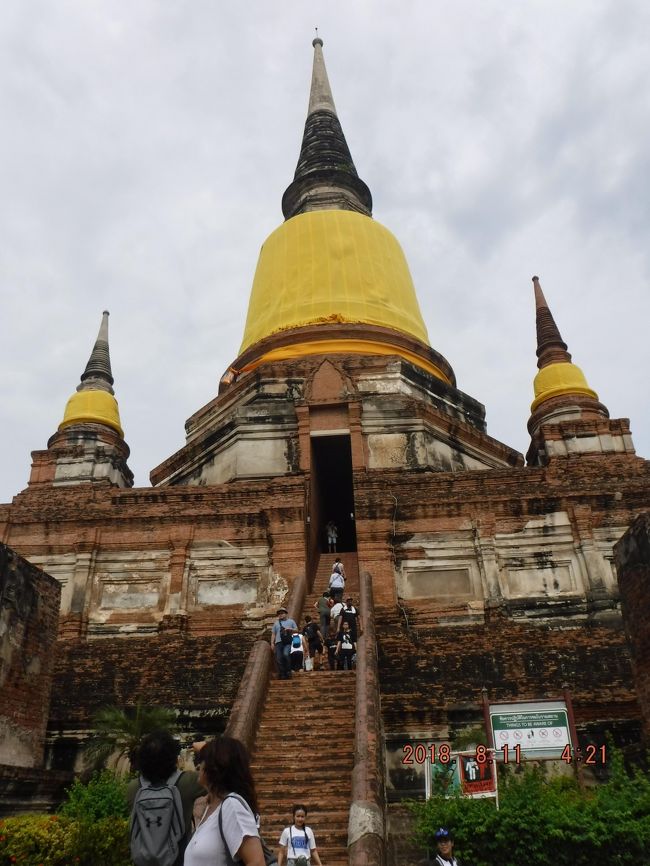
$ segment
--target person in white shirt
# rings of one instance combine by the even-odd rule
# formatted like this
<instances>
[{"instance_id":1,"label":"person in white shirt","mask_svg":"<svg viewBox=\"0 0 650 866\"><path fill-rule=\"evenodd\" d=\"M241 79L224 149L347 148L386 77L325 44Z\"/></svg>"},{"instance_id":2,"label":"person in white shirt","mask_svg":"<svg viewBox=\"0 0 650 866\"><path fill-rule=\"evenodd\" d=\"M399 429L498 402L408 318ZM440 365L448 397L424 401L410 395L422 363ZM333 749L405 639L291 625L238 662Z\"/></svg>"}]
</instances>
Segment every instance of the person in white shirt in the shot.
<instances>
[{"instance_id":1,"label":"person in white shirt","mask_svg":"<svg viewBox=\"0 0 650 866\"><path fill-rule=\"evenodd\" d=\"M336 548L338 532L336 524L331 520L326 524L325 531L326 529L328 548L328 552L336 552Z\"/></svg>"},{"instance_id":2,"label":"person in white shirt","mask_svg":"<svg viewBox=\"0 0 650 866\"><path fill-rule=\"evenodd\" d=\"M453 854L453 837L448 829L441 827L434 833L434 838L436 843L437 855L434 862L439 866L460 866Z\"/></svg>"},{"instance_id":3,"label":"person in white shirt","mask_svg":"<svg viewBox=\"0 0 650 866\"><path fill-rule=\"evenodd\" d=\"M293 808L293 825L285 828L280 835L278 855L278 866L295 866L306 863L310 866L312 862L317 866L323 866L317 850L313 831L305 825L307 810L303 804L296 804Z\"/></svg>"},{"instance_id":4,"label":"person in white shirt","mask_svg":"<svg viewBox=\"0 0 650 866\"><path fill-rule=\"evenodd\" d=\"M246 866L265 866L265 860L257 823L257 802L254 783L251 775L248 754L242 743L232 737L220 736L202 747L198 757L199 783L208 790L207 804L185 851L184 866L228 866L234 859Z\"/></svg>"},{"instance_id":5,"label":"person in white shirt","mask_svg":"<svg viewBox=\"0 0 650 866\"><path fill-rule=\"evenodd\" d=\"M330 596L339 602L342 598L345 586L345 577L339 572L332 572L329 581Z\"/></svg>"}]
</instances>

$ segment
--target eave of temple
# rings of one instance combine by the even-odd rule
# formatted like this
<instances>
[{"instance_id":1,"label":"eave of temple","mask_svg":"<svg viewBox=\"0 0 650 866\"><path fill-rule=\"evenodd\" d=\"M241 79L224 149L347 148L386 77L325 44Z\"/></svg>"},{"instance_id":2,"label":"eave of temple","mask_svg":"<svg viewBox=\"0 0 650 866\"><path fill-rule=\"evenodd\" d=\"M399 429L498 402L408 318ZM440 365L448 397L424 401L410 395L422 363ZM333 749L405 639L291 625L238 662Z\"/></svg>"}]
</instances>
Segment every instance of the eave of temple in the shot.
<instances>
[{"instance_id":1,"label":"eave of temple","mask_svg":"<svg viewBox=\"0 0 650 866\"><path fill-rule=\"evenodd\" d=\"M81 424L102 424L117 432L120 437L124 435L121 424L117 401L114 395L108 338L108 311L104 311L98 334L89 359L75 393L67 402L63 419L57 430L62 431Z\"/></svg>"},{"instance_id":2,"label":"eave of temple","mask_svg":"<svg viewBox=\"0 0 650 866\"><path fill-rule=\"evenodd\" d=\"M398 355L454 387L456 378L448 362L430 346L409 269L401 247L393 235L371 217L372 200L369 189L358 176L336 112L323 57L321 40L316 38L307 122L295 176L283 197L284 223L263 243L255 275L240 354L222 380L223 388L237 375L253 370L263 362L319 354Z\"/></svg>"}]
</instances>

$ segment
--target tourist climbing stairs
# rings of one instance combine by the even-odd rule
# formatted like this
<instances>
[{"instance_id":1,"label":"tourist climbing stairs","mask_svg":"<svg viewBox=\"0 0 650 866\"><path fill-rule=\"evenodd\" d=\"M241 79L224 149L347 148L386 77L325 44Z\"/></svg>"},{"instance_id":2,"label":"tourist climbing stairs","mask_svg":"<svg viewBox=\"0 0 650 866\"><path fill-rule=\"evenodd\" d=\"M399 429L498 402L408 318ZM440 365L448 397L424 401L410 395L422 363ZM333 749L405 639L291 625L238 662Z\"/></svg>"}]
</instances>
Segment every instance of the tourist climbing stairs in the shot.
<instances>
[{"instance_id":1,"label":"tourist climbing stairs","mask_svg":"<svg viewBox=\"0 0 650 866\"><path fill-rule=\"evenodd\" d=\"M307 823L314 831L318 850L324 866L348 866L347 838L354 750L356 672L322 670L294 673L290 680L278 680L276 674L272 674L253 753L252 767L258 793L263 837L276 850L281 830L291 823L293 803L303 803L308 809ZM327 585L334 556L323 554L313 590L306 601L304 612L319 618L312 605ZM358 600L358 572L355 554L340 554L346 570L346 589Z\"/></svg>"},{"instance_id":2,"label":"tourist climbing stairs","mask_svg":"<svg viewBox=\"0 0 650 866\"><path fill-rule=\"evenodd\" d=\"M351 595L357 604L359 600L359 583L358 560L356 552L332 554L325 553L321 554L311 592L309 593L304 606L303 615L310 614L314 620L318 621L318 613L314 607L315 603L324 591L328 590L328 585L335 559L337 555L343 564L346 579L344 597Z\"/></svg>"}]
</instances>

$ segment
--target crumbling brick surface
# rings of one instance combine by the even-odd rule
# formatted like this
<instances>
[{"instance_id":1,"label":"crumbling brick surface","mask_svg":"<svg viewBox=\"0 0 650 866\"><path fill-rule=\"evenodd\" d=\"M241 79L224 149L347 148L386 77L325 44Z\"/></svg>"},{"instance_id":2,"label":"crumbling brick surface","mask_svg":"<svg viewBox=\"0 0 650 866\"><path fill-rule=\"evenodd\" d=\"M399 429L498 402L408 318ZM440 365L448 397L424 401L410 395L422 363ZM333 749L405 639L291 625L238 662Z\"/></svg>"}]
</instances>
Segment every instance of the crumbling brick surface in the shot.
<instances>
[{"instance_id":1,"label":"crumbling brick surface","mask_svg":"<svg viewBox=\"0 0 650 866\"><path fill-rule=\"evenodd\" d=\"M60 596L60 587L57 581L19 556L7 546L0 543L0 763L28 767L40 765L42 758L52 676L53 648L57 633Z\"/></svg>"},{"instance_id":2,"label":"crumbling brick surface","mask_svg":"<svg viewBox=\"0 0 650 866\"><path fill-rule=\"evenodd\" d=\"M239 685L254 638L251 634L241 632L227 636L195 637L165 633L148 637L115 638L92 641L77 640L60 641L58 650L51 709L50 725L53 732L69 727L87 729L95 712L106 705L133 706L140 700L143 704L167 707L206 718L226 720Z\"/></svg>"},{"instance_id":3,"label":"crumbling brick surface","mask_svg":"<svg viewBox=\"0 0 650 866\"><path fill-rule=\"evenodd\" d=\"M491 701L514 701L561 696L563 684L568 684L571 690L577 724L581 726L604 720L627 720L638 727L640 715L631 668L629 650L622 629L593 625L557 629L546 626L515 624L503 616L493 616L486 624L423 630L410 633L395 609L383 608L376 613L382 625L378 634L383 716L387 731L423 730L447 727L455 708L473 706L480 722L481 689L486 686Z\"/></svg>"},{"instance_id":4,"label":"crumbling brick surface","mask_svg":"<svg viewBox=\"0 0 650 866\"><path fill-rule=\"evenodd\" d=\"M644 718L644 733L646 739L650 738L650 513L646 512L638 517L615 547L615 557L619 578L619 582L625 625L631 644L636 686Z\"/></svg>"}]
</instances>

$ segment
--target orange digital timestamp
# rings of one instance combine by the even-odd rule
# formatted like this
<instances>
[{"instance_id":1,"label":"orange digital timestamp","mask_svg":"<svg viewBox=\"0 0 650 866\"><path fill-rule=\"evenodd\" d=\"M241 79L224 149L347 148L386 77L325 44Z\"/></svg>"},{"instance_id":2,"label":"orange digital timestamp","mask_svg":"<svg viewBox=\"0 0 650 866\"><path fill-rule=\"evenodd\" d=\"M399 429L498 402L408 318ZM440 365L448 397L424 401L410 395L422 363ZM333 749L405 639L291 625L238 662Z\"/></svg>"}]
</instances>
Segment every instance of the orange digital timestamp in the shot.
<instances>
[{"instance_id":1,"label":"orange digital timestamp","mask_svg":"<svg viewBox=\"0 0 650 866\"><path fill-rule=\"evenodd\" d=\"M580 747L572 750L570 744L566 744L560 758L568 764L574 761L577 763L583 763L588 766L594 766L598 764L605 765L607 761L606 745L597 746L593 744L587 745L583 751Z\"/></svg>"},{"instance_id":2,"label":"orange digital timestamp","mask_svg":"<svg viewBox=\"0 0 650 866\"><path fill-rule=\"evenodd\" d=\"M450 744L444 743L439 745L435 744L416 743L416 744L407 743L403 747L403 755L401 763L405 765L424 764L427 760L432 763L437 763L445 765L457 759L452 752ZM494 762L487 746L480 744L476 747L474 758L479 765ZM506 763L509 758L505 757Z\"/></svg>"},{"instance_id":3,"label":"orange digital timestamp","mask_svg":"<svg viewBox=\"0 0 650 866\"><path fill-rule=\"evenodd\" d=\"M447 764L452 760L451 747L447 742L440 745L435 744L415 743L417 744L408 743L403 746L403 755L401 763L405 765L424 764L427 760L433 763Z\"/></svg>"}]
</instances>

